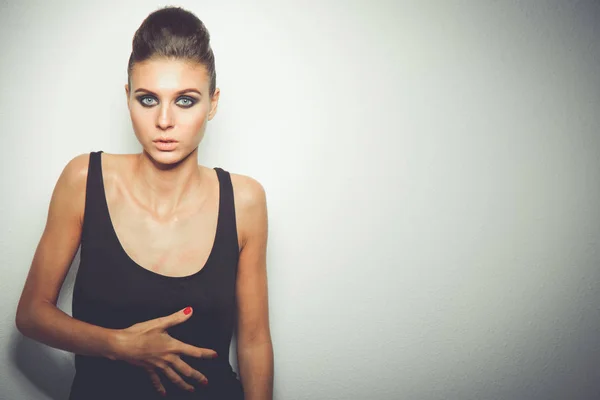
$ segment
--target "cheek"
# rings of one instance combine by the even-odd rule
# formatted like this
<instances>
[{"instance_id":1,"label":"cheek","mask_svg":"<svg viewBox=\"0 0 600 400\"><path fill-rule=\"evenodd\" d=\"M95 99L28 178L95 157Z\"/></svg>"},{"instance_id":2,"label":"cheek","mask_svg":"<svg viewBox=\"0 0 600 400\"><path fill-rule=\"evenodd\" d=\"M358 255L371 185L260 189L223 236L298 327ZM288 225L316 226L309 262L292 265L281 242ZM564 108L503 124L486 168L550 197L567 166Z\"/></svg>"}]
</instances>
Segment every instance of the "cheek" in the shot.
<instances>
[{"instance_id":1,"label":"cheek","mask_svg":"<svg viewBox=\"0 0 600 400\"><path fill-rule=\"evenodd\" d=\"M142 135L154 126L153 122L156 118L147 110L140 110L136 107L130 111L130 115L133 127L137 136Z\"/></svg>"},{"instance_id":2,"label":"cheek","mask_svg":"<svg viewBox=\"0 0 600 400\"><path fill-rule=\"evenodd\" d=\"M178 126L185 130L190 132L190 134L197 134L200 129L204 126L208 116L208 112L203 108L197 110L199 111L189 112L183 112L178 115L176 120Z\"/></svg>"}]
</instances>

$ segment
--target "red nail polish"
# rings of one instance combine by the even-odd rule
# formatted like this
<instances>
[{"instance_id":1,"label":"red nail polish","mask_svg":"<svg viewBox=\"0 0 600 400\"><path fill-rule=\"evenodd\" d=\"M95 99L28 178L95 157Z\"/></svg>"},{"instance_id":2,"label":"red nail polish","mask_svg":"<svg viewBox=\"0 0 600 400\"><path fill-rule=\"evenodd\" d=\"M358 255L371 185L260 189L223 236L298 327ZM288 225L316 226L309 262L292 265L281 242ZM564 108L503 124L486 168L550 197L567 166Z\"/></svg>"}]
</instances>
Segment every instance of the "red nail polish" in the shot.
<instances>
[{"instance_id":1,"label":"red nail polish","mask_svg":"<svg viewBox=\"0 0 600 400\"><path fill-rule=\"evenodd\" d=\"M189 315L191 313L192 309L192 308L188 306L188 308L187 306L184 310L184 314L186 315Z\"/></svg>"},{"instance_id":2,"label":"red nail polish","mask_svg":"<svg viewBox=\"0 0 600 400\"><path fill-rule=\"evenodd\" d=\"M217 352L216 354L215 352L212 356L212 358L217 358L218 356Z\"/></svg>"},{"instance_id":3,"label":"red nail polish","mask_svg":"<svg viewBox=\"0 0 600 400\"><path fill-rule=\"evenodd\" d=\"M203 383L201 384L205 386L208 385L208 381L206 380L204 380L200 383Z\"/></svg>"}]
</instances>

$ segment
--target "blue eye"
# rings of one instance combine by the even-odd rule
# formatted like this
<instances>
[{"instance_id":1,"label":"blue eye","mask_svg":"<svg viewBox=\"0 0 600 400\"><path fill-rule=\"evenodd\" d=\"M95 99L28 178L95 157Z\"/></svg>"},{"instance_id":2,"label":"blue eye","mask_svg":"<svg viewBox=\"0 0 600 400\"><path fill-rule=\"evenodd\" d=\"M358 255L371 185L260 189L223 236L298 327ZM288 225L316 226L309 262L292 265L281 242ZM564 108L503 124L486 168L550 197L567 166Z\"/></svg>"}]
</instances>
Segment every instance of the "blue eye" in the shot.
<instances>
[{"instance_id":1,"label":"blue eye","mask_svg":"<svg viewBox=\"0 0 600 400\"><path fill-rule=\"evenodd\" d=\"M137 98L141 105L147 108L152 107L158 104L158 100L154 96L144 95ZM189 108L196 104L197 100L191 97L185 96L186 97L181 97L177 100L176 104L183 108Z\"/></svg>"},{"instance_id":2,"label":"blue eye","mask_svg":"<svg viewBox=\"0 0 600 400\"><path fill-rule=\"evenodd\" d=\"M188 108L194 105L195 104L195 100L189 97L182 97L176 102L185 108Z\"/></svg>"},{"instance_id":3,"label":"blue eye","mask_svg":"<svg viewBox=\"0 0 600 400\"><path fill-rule=\"evenodd\" d=\"M146 107L150 107L156 104L156 100L152 97L148 96L141 96L137 98L139 99L138 100L142 106Z\"/></svg>"}]
</instances>

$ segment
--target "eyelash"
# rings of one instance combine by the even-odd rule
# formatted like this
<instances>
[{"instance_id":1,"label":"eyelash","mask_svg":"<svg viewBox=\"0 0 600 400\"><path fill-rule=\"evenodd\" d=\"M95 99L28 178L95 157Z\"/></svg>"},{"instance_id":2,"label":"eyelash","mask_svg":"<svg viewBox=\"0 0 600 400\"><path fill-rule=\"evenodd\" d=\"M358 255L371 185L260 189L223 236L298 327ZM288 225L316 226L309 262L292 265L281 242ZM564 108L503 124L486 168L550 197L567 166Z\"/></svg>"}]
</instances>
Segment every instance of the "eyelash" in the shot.
<instances>
[{"instance_id":1,"label":"eyelash","mask_svg":"<svg viewBox=\"0 0 600 400\"><path fill-rule=\"evenodd\" d=\"M138 101L143 107L148 108L152 107L157 104L148 104L144 103L145 98L146 99L151 99L155 101L157 101L155 97L146 95L142 96L137 97ZM186 96L182 96L184 97L180 97L177 101L184 100L186 100L190 102L190 104L181 106L179 107L184 108L189 108L196 104L196 99Z\"/></svg>"}]
</instances>

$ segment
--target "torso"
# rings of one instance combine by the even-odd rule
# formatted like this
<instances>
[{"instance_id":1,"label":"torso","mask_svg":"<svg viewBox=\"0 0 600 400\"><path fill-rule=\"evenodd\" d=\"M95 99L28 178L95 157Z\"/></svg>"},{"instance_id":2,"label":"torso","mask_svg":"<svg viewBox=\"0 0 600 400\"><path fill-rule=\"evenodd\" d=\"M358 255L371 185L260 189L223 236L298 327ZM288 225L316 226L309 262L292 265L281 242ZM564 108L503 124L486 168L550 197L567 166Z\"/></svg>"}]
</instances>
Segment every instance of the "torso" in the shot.
<instances>
[{"instance_id":1,"label":"torso","mask_svg":"<svg viewBox=\"0 0 600 400\"><path fill-rule=\"evenodd\" d=\"M168 334L178 340L196 347L214 349L220 357L209 359L182 356L182 360L203 373L211 383L206 387L196 386L198 398L243 400L243 389L229 361L229 349L236 322L237 292L240 252L244 241L242 232L244 215L251 215L252 192L247 184L249 177L234 175L220 168L210 169L201 166L196 188L191 188L175 213L161 219L142 202L136 200L133 194L141 191L132 186L140 176L135 176L133 167L136 155L117 155L95 152L89 158L83 214L80 261L73 289L72 316L78 320L110 329L124 329L137 323L163 317L191 305L195 312L186 322L169 328ZM158 394L149 381L146 371L125 361L75 354L75 374L69 400L158 398ZM188 398L189 394L184 392L162 375L161 380L173 398Z\"/></svg>"},{"instance_id":2,"label":"torso","mask_svg":"<svg viewBox=\"0 0 600 400\"><path fill-rule=\"evenodd\" d=\"M129 257L138 265L159 274L178 277L194 274L204 267L214 244L219 204L219 183L214 169L198 165L201 176L202 187L194 195L198 201L174 215L162 219L144 206L134 197L130 189L132 179L135 179L133 168L136 155L121 155L104 153L102 159L103 177L111 222L121 245ZM243 241L242 213L236 198L236 202L239 248ZM231 174L235 192L235 182L242 177Z\"/></svg>"}]
</instances>

